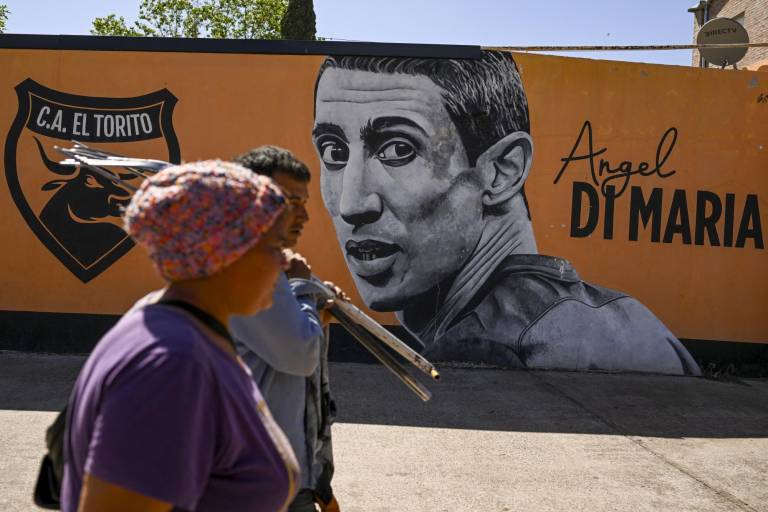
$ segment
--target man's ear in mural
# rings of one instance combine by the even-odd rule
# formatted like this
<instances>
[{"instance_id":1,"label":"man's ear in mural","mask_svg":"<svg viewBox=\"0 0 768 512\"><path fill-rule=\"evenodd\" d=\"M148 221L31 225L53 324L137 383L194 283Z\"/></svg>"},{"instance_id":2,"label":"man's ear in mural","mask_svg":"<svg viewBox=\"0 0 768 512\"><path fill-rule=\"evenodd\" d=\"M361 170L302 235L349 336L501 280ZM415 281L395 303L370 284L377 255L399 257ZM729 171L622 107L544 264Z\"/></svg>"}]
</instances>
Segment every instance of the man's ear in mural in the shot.
<instances>
[{"instance_id":1,"label":"man's ear in mural","mask_svg":"<svg viewBox=\"0 0 768 512\"><path fill-rule=\"evenodd\" d=\"M478 157L476 167L477 171L482 173L485 186L483 204L488 207L494 207L503 205L521 191L530 171L533 153L533 143L529 134L518 131L503 137Z\"/></svg>"}]
</instances>

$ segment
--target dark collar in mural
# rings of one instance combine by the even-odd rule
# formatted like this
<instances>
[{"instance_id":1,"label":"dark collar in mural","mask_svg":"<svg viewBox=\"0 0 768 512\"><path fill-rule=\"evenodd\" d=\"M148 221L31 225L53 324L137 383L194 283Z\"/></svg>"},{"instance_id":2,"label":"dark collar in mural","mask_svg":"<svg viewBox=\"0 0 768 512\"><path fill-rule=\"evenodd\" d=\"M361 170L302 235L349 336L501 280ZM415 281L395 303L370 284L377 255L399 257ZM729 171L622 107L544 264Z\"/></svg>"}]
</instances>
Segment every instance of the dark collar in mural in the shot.
<instances>
[{"instance_id":1,"label":"dark collar in mural","mask_svg":"<svg viewBox=\"0 0 768 512\"><path fill-rule=\"evenodd\" d=\"M627 295L619 292L583 282L570 262L562 258L533 254L513 254L504 258L459 315L455 317L442 336L436 337L434 325L417 334L427 348L425 353L441 359L446 356L450 346L460 345L460 340L472 339L476 343L503 345L503 349L495 345L492 349L488 347L479 352L490 353L515 351L517 339L539 318L558 302L571 299L580 301L595 307ZM506 353L504 365L509 365L521 356ZM488 361L488 355L482 359Z\"/></svg>"},{"instance_id":2,"label":"dark collar in mural","mask_svg":"<svg viewBox=\"0 0 768 512\"><path fill-rule=\"evenodd\" d=\"M480 363L508 367L621 370L700 375L698 367L682 344L659 319L640 302L624 293L595 285L582 280L569 262L561 258L539 255L508 255L496 268L463 310L438 337L432 327L421 334L426 346L424 356L435 361L456 361Z\"/></svg>"}]
</instances>

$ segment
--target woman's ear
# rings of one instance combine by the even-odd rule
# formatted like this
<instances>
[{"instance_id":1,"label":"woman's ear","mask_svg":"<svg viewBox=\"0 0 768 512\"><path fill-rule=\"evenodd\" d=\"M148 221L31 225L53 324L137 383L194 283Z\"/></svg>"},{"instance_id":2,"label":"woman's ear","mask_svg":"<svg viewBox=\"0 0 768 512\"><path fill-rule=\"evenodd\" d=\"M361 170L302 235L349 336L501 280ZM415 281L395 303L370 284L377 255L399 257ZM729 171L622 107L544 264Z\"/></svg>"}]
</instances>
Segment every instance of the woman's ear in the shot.
<instances>
[{"instance_id":1,"label":"woman's ear","mask_svg":"<svg viewBox=\"0 0 768 512\"><path fill-rule=\"evenodd\" d=\"M476 168L482 173L485 186L483 201L484 206L495 206L506 202L521 190L529 174L532 162L533 150L533 143L528 133L518 131L506 136L494 144L478 157Z\"/></svg>"}]
</instances>

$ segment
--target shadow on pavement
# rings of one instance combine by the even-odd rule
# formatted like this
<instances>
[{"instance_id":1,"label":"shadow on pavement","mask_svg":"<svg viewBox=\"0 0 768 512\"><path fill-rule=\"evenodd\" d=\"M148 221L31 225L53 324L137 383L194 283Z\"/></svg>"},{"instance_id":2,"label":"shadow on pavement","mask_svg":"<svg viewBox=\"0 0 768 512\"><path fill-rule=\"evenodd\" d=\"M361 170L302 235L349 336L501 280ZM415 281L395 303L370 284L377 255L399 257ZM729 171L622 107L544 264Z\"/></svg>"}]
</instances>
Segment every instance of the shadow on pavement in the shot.
<instances>
[{"instance_id":1,"label":"shadow on pavement","mask_svg":"<svg viewBox=\"0 0 768 512\"><path fill-rule=\"evenodd\" d=\"M337 422L422 427L522 432L546 432L646 436L656 437L753 438L768 438L768 380L722 382L696 378L644 375L444 368L441 381L426 383L435 395L430 402L423 403L382 366L350 363L331 363L332 386L339 411ZM64 405L85 357L0 352L0 409L59 411Z\"/></svg>"},{"instance_id":2,"label":"shadow on pavement","mask_svg":"<svg viewBox=\"0 0 768 512\"><path fill-rule=\"evenodd\" d=\"M441 381L427 384L434 394L431 402L423 403L380 365L332 365L332 385L338 406L340 422L425 427L509 431L608 434L660 437L696 437L717 438L768 437L768 381L720 382L698 378L649 375L471 369L444 369Z\"/></svg>"},{"instance_id":3,"label":"shadow on pavement","mask_svg":"<svg viewBox=\"0 0 768 512\"><path fill-rule=\"evenodd\" d=\"M85 356L78 356L5 352L0 351L0 409L50 411L59 411L64 407L79 371L85 360Z\"/></svg>"}]
</instances>

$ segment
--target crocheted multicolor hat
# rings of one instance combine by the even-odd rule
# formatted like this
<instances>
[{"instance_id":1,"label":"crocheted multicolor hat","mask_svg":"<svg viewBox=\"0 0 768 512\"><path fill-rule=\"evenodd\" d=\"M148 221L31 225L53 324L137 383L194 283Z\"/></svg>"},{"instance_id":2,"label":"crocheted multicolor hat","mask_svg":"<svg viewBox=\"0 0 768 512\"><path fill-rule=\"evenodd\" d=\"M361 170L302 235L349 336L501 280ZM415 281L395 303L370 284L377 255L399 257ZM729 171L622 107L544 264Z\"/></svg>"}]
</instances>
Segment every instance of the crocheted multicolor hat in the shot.
<instances>
[{"instance_id":1,"label":"crocheted multicolor hat","mask_svg":"<svg viewBox=\"0 0 768 512\"><path fill-rule=\"evenodd\" d=\"M125 228L131 237L147 249L160 274L169 281L175 281L209 276L220 271L237 260L258 242L263 234L268 231L284 208L285 200L279 188L267 177L258 175L234 163L217 160L208 160L169 167L144 181L134 195L123 216Z\"/></svg>"}]
</instances>

